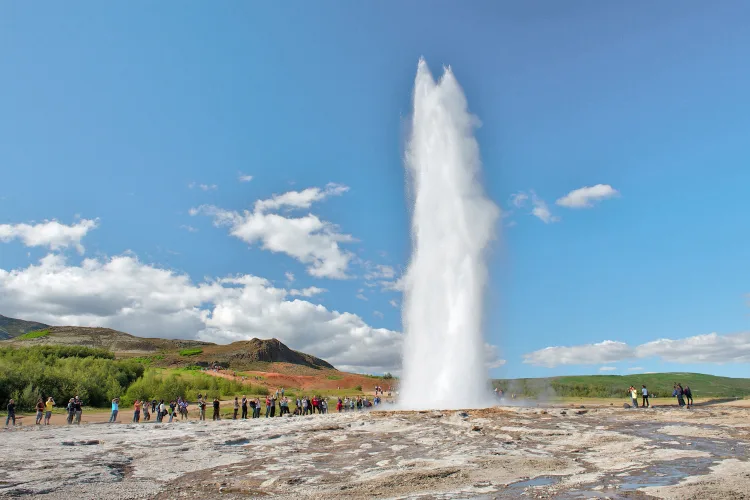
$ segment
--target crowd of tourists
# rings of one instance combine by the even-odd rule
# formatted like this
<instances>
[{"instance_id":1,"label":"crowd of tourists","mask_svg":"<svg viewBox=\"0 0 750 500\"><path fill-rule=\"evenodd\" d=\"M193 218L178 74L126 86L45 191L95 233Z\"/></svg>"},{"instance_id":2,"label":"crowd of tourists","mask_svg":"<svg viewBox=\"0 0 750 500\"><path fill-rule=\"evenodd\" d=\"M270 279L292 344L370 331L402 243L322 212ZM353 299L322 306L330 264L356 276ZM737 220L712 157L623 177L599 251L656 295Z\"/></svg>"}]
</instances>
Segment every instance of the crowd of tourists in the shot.
<instances>
[{"instance_id":1,"label":"crowd of tourists","mask_svg":"<svg viewBox=\"0 0 750 500\"><path fill-rule=\"evenodd\" d=\"M639 395L641 399L641 408L646 408L650 407L650 398L653 397L649 392L646 386L642 384L642 388L639 390L632 386L628 389L628 394L631 400L632 406L634 408L639 408ZM675 383L673 387L673 392L672 396L677 398L677 400L679 407L683 407L687 405L687 409L693 406L693 401L692 392L689 386L684 387L679 383Z\"/></svg>"},{"instance_id":2,"label":"crowd of tourists","mask_svg":"<svg viewBox=\"0 0 750 500\"><path fill-rule=\"evenodd\" d=\"M265 418L281 417L285 415L303 416L317 414L325 414L329 412L329 404L333 404L336 411L342 412L368 409L382 405L382 389L377 386L373 400L365 396L328 398L319 395L295 397L286 396L283 388L279 389L263 398L235 397L232 403L232 419ZM153 417L156 422L173 422L177 420L187 420L192 404L197 410L199 420L206 420L206 409L212 409L212 420L221 420L221 401L216 397L210 401L206 395L199 394L194 404L181 397L171 401L159 400L137 400L133 402L132 423L149 422ZM49 425L55 402L51 396L46 402L39 398L36 407L36 425ZM69 400L66 408L67 424L72 425L80 424L84 403L76 396ZM12 398L7 405L6 427L11 423L16 426L16 404ZM111 404L110 423L117 422L120 411L120 398L113 398Z\"/></svg>"}]
</instances>

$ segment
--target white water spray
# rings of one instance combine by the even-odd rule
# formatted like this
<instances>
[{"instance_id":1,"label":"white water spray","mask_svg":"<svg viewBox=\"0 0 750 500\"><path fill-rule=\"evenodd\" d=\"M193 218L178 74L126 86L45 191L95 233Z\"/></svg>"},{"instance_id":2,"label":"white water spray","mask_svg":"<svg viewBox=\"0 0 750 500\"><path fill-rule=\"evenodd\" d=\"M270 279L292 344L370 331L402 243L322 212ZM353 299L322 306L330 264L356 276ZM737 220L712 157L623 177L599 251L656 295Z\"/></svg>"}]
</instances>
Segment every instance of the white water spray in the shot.
<instances>
[{"instance_id":1,"label":"white water spray","mask_svg":"<svg viewBox=\"0 0 750 500\"><path fill-rule=\"evenodd\" d=\"M450 68L446 68L439 82L435 82L425 61L420 59L415 82L412 127L405 160L414 203L412 217L412 257L405 279L403 319L404 333L403 374L399 396L400 407L414 409L441 409L487 407L491 404L482 327L483 290L488 279L484 253L493 236L500 209L485 196L479 179L481 166L478 144L472 133L479 121L468 112L466 98Z\"/></svg>"}]
</instances>

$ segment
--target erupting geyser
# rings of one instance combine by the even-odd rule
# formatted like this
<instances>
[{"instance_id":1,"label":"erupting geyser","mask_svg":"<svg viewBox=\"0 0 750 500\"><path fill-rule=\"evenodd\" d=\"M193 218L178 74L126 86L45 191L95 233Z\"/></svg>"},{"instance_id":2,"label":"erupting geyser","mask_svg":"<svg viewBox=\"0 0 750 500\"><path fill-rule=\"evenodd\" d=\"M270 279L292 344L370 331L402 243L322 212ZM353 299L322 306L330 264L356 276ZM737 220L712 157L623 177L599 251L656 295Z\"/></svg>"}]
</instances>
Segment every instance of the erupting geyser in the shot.
<instances>
[{"instance_id":1,"label":"erupting geyser","mask_svg":"<svg viewBox=\"0 0 750 500\"><path fill-rule=\"evenodd\" d=\"M485 252L493 236L500 209L484 195L480 179L481 164L478 145L472 133L479 121L468 112L466 98L450 68L446 68L441 79L436 83L422 58L418 65L413 98L414 104L411 132L405 158L413 202L412 223L412 257L404 281L403 325L405 334L403 358L403 373L399 396L400 407L415 409L442 409L483 407L491 404L485 361L485 345L482 333L483 290L487 280Z\"/></svg>"}]
</instances>

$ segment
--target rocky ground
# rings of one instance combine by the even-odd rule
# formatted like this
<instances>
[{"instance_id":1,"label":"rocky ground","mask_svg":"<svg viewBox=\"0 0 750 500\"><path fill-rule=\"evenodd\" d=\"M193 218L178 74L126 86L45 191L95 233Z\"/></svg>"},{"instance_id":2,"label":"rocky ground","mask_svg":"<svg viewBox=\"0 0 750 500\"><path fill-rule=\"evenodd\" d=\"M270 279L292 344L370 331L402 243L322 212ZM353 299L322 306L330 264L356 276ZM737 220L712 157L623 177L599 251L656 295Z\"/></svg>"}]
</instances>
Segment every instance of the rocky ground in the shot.
<instances>
[{"instance_id":1,"label":"rocky ground","mask_svg":"<svg viewBox=\"0 0 750 500\"><path fill-rule=\"evenodd\" d=\"M628 410L620 408L498 408L483 410L428 412L372 412L255 420L161 424L91 424L78 427L20 428L1 432L0 496L32 496L43 499L66 498L230 498L276 497L281 498L359 499L382 498L591 498L750 499L750 408L713 406L688 410L669 408Z\"/></svg>"}]
</instances>

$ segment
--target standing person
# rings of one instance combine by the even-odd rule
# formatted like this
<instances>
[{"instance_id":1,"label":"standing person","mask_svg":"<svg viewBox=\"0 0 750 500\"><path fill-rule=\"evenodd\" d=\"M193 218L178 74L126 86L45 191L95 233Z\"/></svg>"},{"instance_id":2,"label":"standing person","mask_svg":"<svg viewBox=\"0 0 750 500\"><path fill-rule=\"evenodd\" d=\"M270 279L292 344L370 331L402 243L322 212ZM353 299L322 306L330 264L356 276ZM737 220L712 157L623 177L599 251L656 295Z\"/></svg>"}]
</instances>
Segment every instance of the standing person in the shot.
<instances>
[{"instance_id":1,"label":"standing person","mask_svg":"<svg viewBox=\"0 0 750 500\"><path fill-rule=\"evenodd\" d=\"M157 405L158 403L156 399L153 399L151 402L151 413L157 413ZM158 419L158 413L157 415L157 421Z\"/></svg>"},{"instance_id":2,"label":"standing person","mask_svg":"<svg viewBox=\"0 0 750 500\"><path fill-rule=\"evenodd\" d=\"M140 401L136 399L134 403L134 410L133 423L139 423L140 421L141 409L141 403Z\"/></svg>"},{"instance_id":3,"label":"standing person","mask_svg":"<svg viewBox=\"0 0 750 500\"><path fill-rule=\"evenodd\" d=\"M45 411L44 425L50 425L50 421L53 407L55 406L55 403L52 397L50 396L45 404L45 408L46 412Z\"/></svg>"},{"instance_id":4,"label":"standing person","mask_svg":"<svg viewBox=\"0 0 750 500\"><path fill-rule=\"evenodd\" d=\"M639 407L638 402L638 398L637 391L632 385L629 390L632 402L633 408L637 408Z\"/></svg>"},{"instance_id":5,"label":"standing person","mask_svg":"<svg viewBox=\"0 0 750 500\"><path fill-rule=\"evenodd\" d=\"M111 414L109 422L112 423L116 422L116 420L119 410L119 400L118 398L114 398L113 400L112 398Z\"/></svg>"},{"instance_id":6,"label":"standing person","mask_svg":"<svg viewBox=\"0 0 750 500\"><path fill-rule=\"evenodd\" d=\"M233 420L237 420L238 418L239 410L240 406L239 401L237 396L236 395L234 399L233 410Z\"/></svg>"},{"instance_id":7,"label":"standing person","mask_svg":"<svg viewBox=\"0 0 750 500\"><path fill-rule=\"evenodd\" d=\"M81 400L80 400L77 395L74 399L74 405L75 417L74 422L76 425L80 425L81 421L82 413L82 407L83 405Z\"/></svg>"},{"instance_id":8,"label":"standing person","mask_svg":"<svg viewBox=\"0 0 750 500\"><path fill-rule=\"evenodd\" d=\"M157 421L159 422L163 422L164 417L167 413L166 409L166 405L164 404L164 400L160 400L160 402L158 408L158 414Z\"/></svg>"},{"instance_id":9,"label":"standing person","mask_svg":"<svg viewBox=\"0 0 750 500\"><path fill-rule=\"evenodd\" d=\"M647 389L645 385L643 385L642 388L642 406L645 407L650 407L649 398L649 394Z\"/></svg>"},{"instance_id":10,"label":"standing person","mask_svg":"<svg viewBox=\"0 0 750 500\"><path fill-rule=\"evenodd\" d=\"M67 422L69 425L73 423L73 419L75 414L74 400L75 399L71 398L66 408L67 410Z\"/></svg>"},{"instance_id":11,"label":"standing person","mask_svg":"<svg viewBox=\"0 0 750 500\"><path fill-rule=\"evenodd\" d=\"M199 420L204 421L205 421L205 417L206 403L205 399L201 399L198 403L199 413Z\"/></svg>"},{"instance_id":12,"label":"standing person","mask_svg":"<svg viewBox=\"0 0 750 500\"><path fill-rule=\"evenodd\" d=\"M13 421L12 422L13 427L14 426L16 425L15 404L14 400L10 399L8 404L7 407L7 416L5 426L8 427L9 422Z\"/></svg>"},{"instance_id":13,"label":"standing person","mask_svg":"<svg viewBox=\"0 0 750 500\"><path fill-rule=\"evenodd\" d=\"M686 399L687 405L688 409L689 408L694 405L692 394L690 387L686 385L684 389L684 394Z\"/></svg>"},{"instance_id":14,"label":"standing person","mask_svg":"<svg viewBox=\"0 0 750 500\"><path fill-rule=\"evenodd\" d=\"M150 414L149 410L150 408L150 404L147 400L143 400L142 402L142 406L143 418L144 422L150 420Z\"/></svg>"},{"instance_id":15,"label":"standing person","mask_svg":"<svg viewBox=\"0 0 750 500\"><path fill-rule=\"evenodd\" d=\"M674 387L673 396L676 396L678 401L679 406L681 407L685 406L685 403L683 398L684 394L683 390L680 384L676 384Z\"/></svg>"},{"instance_id":16,"label":"standing person","mask_svg":"<svg viewBox=\"0 0 750 500\"><path fill-rule=\"evenodd\" d=\"M255 398L254 417L255 418L260 418L261 407L261 403L259 398Z\"/></svg>"},{"instance_id":17,"label":"standing person","mask_svg":"<svg viewBox=\"0 0 750 500\"><path fill-rule=\"evenodd\" d=\"M215 421L220 420L220 403L218 399L219 398L214 398L213 405L213 420Z\"/></svg>"},{"instance_id":18,"label":"standing person","mask_svg":"<svg viewBox=\"0 0 750 500\"><path fill-rule=\"evenodd\" d=\"M341 398L339 397L337 401L336 408L339 413L341 413L343 405Z\"/></svg>"},{"instance_id":19,"label":"standing person","mask_svg":"<svg viewBox=\"0 0 750 500\"><path fill-rule=\"evenodd\" d=\"M37 402L35 407L36 411L36 418L35 425L41 425L44 413L44 403L42 399L43 398L39 398Z\"/></svg>"},{"instance_id":20,"label":"standing person","mask_svg":"<svg viewBox=\"0 0 750 500\"><path fill-rule=\"evenodd\" d=\"M241 418L243 419L247 419L248 409L248 401L245 395L243 395L241 403L242 410L242 414Z\"/></svg>"}]
</instances>

